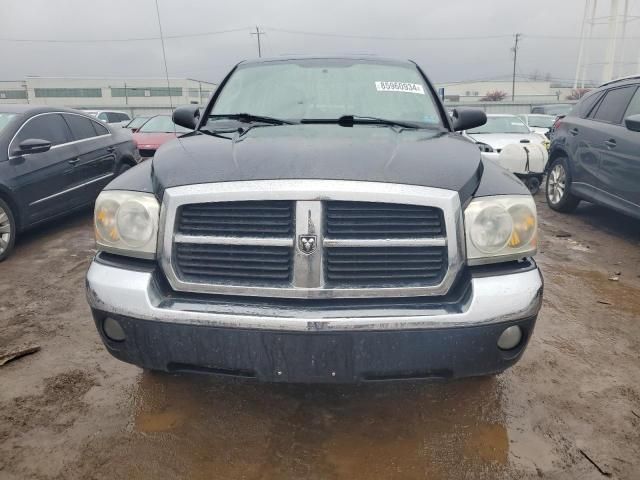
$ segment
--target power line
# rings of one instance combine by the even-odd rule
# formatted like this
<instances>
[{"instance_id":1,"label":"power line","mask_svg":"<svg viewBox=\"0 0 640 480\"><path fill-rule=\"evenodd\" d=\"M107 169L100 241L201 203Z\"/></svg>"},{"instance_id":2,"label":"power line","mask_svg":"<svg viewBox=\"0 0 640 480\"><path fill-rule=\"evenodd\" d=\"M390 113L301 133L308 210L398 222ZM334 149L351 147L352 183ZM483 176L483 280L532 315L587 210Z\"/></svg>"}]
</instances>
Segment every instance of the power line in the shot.
<instances>
[{"instance_id":1,"label":"power line","mask_svg":"<svg viewBox=\"0 0 640 480\"><path fill-rule=\"evenodd\" d=\"M265 27L272 31L296 35L302 35L326 37L348 38L357 39L379 40L398 41L426 41L437 40L490 39L504 38L511 37L511 34L497 35L469 36L461 36L457 37L453 36L425 37L404 37L382 36L348 34L321 32L316 32L295 30L283 29L267 26Z\"/></svg>"},{"instance_id":2,"label":"power line","mask_svg":"<svg viewBox=\"0 0 640 480\"><path fill-rule=\"evenodd\" d=\"M155 0L156 11L161 43L162 47L162 51L166 78L170 105L172 112L173 110L173 106L172 102L171 89L168 70L164 40L161 22L160 13L158 2L158 0ZM175 123L174 125L174 131L175 129Z\"/></svg>"},{"instance_id":3,"label":"power line","mask_svg":"<svg viewBox=\"0 0 640 480\"><path fill-rule=\"evenodd\" d=\"M57 43L64 44L87 43L109 43L126 42L149 41L156 41L161 39L157 36L152 36L150 37L137 37L125 38L103 39L43 39L21 38L0 38L0 41L8 42L27 43ZM171 35L164 36L164 40L171 39L177 39L210 36L238 32L245 32L249 27L244 27L232 29L206 32L189 34Z\"/></svg>"},{"instance_id":4,"label":"power line","mask_svg":"<svg viewBox=\"0 0 640 480\"><path fill-rule=\"evenodd\" d=\"M380 36L333 33L284 29L267 26L265 27L272 31L296 35L302 35L345 38L376 40L403 41L437 41L460 40L481 40L505 38L512 38L514 34L478 35L456 36L413 37L404 37ZM580 36L554 35L528 34L520 34L521 37L525 37L539 39L580 39ZM611 38L606 36L590 37L595 40L607 40ZM626 39L640 39L640 36L631 36Z\"/></svg>"}]
</instances>

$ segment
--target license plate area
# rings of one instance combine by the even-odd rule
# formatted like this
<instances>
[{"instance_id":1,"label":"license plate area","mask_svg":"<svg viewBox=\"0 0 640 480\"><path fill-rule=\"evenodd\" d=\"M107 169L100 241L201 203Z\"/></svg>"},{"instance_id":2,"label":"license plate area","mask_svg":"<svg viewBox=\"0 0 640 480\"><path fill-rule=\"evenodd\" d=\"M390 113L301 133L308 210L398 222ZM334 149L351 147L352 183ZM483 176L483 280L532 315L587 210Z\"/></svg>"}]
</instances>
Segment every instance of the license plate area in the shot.
<instances>
[{"instance_id":1,"label":"license plate area","mask_svg":"<svg viewBox=\"0 0 640 480\"><path fill-rule=\"evenodd\" d=\"M274 334L270 348L271 362L273 370L272 375L275 381L298 382L313 382L321 379L325 382L337 382L352 381L354 373L353 343L350 335L344 335L307 333L305 334Z\"/></svg>"}]
</instances>

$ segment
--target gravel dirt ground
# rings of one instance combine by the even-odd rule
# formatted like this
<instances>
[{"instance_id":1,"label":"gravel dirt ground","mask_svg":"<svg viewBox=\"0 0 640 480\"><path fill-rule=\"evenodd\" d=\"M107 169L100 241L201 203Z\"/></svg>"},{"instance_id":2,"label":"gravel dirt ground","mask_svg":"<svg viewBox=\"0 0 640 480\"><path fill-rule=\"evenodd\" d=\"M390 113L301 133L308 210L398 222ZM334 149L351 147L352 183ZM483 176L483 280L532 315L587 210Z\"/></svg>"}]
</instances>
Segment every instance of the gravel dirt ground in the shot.
<instances>
[{"instance_id":1,"label":"gravel dirt ground","mask_svg":"<svg viewBox=\"0 0 640 480\"><path fill-rule=\"evenodd\" d=\"M532 341L521 362L501 376L442 383L387 383L359 386L296 386L259 384L201 376L151 374L111 358L102 347L85 301L84 275L94 251L90 212L82 213L23 235L12 258L0 265L0 351L24 343L37 343L41 350L0 367L0 479L87 479L118 478L260 479L279 478L331 479L572 478L640 478L640 222L585 203L574 216L552 213L538 196L541 233L539 262L545 277L545 301Z\"/></svg>"}]
</instances>

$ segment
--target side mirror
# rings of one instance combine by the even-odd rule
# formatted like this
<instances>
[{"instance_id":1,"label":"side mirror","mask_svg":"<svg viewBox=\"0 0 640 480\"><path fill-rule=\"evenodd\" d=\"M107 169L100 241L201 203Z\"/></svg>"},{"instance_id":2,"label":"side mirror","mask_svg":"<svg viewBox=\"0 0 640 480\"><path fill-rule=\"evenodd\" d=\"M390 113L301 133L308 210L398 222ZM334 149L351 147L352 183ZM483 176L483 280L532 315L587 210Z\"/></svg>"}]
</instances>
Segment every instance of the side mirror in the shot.
<instances>
[{"instance_id":1,"label":"side mirror","mask_svg":"<svg viewBox=\"0 0 640 480\"><path fill-rule=\"evenodd\" d=\"M12 156L20 156L29 154L42 153L49 151L52 145L49 141L41 139L26 139L21 142L16 149L12 151Z\"/></svg>"},{"instance_id":2,"label":"side mirror","mask_svg":"<svg viewBox=\"0 0 640 480\"><path fill-rule=\"evenodd\" d=\"M193 130L195 129L200 118L200 111L198 105L187 105L176 108L174 111L172 117L174 123L180 126Z\"/></svg>"},{"instance_id":3,"label":"side mirror","mask_svg":"<svg viewBox=\"0 0 640 480\"><path fill-rule=\"evenodd\" d=\"M481 126L485 124L487 120L486 114L483 110L475 108L455 108L452 115L453 121L453 127L455 131L460 131L467 130Z\"/></svg>"},{"instance_id":4,"label":"side mirror","mask_svg":"<svg viewBox=\"0 0 640 480\"><path fill-rule=\"evenodd\" d=\"M640 132L640 114L636 114L628 117L624 120L626 128L631 131L638 132Z\"/></svg>"}]
</instances>

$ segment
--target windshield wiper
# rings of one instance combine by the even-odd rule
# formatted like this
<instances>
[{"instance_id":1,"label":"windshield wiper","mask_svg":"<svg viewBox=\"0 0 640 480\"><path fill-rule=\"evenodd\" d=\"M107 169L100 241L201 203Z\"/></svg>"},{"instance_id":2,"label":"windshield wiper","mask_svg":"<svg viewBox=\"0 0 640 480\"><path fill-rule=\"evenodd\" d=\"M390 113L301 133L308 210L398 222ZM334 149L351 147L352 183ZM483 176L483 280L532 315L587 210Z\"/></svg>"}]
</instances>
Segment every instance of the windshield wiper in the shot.
<instances>
[{"instance_id":1,"label":"windshield wiper","mask_svg":"<svg viewBox=\"0 0 640 480\"><path fill-rule=\"evenodd\" d=\"M307 124L337 124L341 126L350 127L358 124L367 125L379 125L396 126L404 128L415 129L423 128L421 126L412 123L368 116L350 115L344 115L336 119L302 119L300 123Z\"/></svg>"},{"instance_id":2,"label":"windshield wiper","mask_svg":"<svg viewBox=\"0 0 640 480\"><path fill-rule=\"evenodd\" d=\"M235 114L209 115L209 118L214 119L228 119L237 120L243 123L252 123L257 122L266 123L274 125L294 124L294 122L282 119L272 117L255 115L248 113L237 113Z\"/></svg>"}]
</instances>

